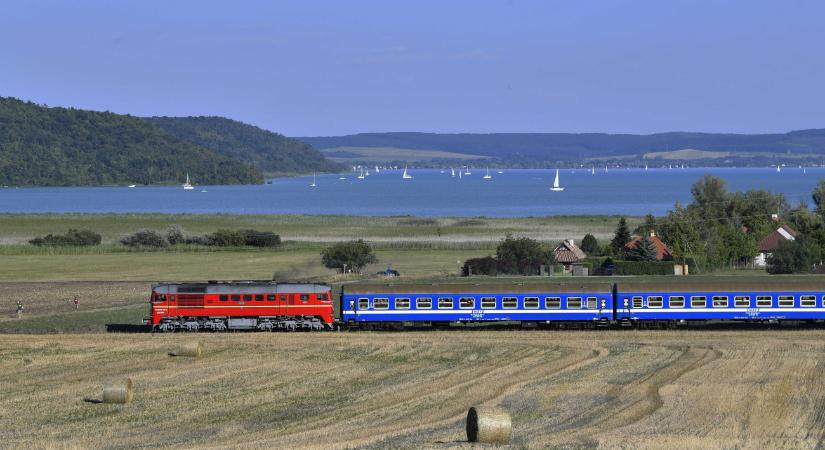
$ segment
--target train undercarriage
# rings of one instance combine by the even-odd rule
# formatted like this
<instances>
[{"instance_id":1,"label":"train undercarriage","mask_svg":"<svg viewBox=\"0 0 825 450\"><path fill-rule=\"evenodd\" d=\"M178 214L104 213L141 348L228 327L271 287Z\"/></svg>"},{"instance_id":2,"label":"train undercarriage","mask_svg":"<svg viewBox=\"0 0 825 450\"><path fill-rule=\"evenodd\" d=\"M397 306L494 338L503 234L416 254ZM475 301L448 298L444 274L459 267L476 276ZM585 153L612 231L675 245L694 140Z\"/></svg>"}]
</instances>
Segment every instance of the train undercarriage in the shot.
<instances>
[{"instance_id":1,"label":"train undercarriage","mask_svg":"<svg viewBox=\"0 0 825 450\"><path fill-rule=\"evenodd\" d=\"M209 316L211 317L166 317L153 327L153 331L167 332L182 331L194 332L203 331L211 331L215 332L241 330L294 332L295 331L321 331L332 330L332 325L324 322L318 317L312 316L297 316L245 317Z\"/></svg>"}]
</instances>

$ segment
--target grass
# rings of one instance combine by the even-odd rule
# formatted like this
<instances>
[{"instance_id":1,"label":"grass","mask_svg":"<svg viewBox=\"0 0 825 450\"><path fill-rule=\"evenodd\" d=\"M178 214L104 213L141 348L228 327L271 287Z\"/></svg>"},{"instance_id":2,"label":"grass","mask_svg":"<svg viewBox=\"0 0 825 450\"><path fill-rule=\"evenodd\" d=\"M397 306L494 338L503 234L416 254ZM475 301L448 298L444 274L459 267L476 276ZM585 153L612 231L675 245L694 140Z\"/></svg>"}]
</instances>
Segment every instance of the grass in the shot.
<instances>
[{"instance_id":1,"label":"grass","mask_svg":"<svg viewBox=\"0 0 825 450\"><path fill-rule=\"evenodd\" d=\"M603 332L489 331L390 333L200 334L206 353L202 359L170 358L165 353L192 339L192 335L0 335L0 382L4 387L0 410L14 412L3 417L3 446L9 448L56 447L81 448L237 446L240 434L245 448L408 448L465 446L464 419L470 406L483 405L507 408L513 420L512 445L517 448L814 448L825 436L822 409L825 404L825 381L819 363L825 356L824 331L700 332ZM99 399L101 384L121 381L130 376L135 382L135 401L128 405L93 404L82 399Z\"/></svg>"},{"instance_id":2,"label":"grass","mask_svg":"<svg viewBox=\"0 0 825 450\"><path fill-rule=\"evenodd\" d=\"M115 214L0 214L0 244L23 244L34 237L51 233L65 233L68 228L88 228L101 234L105 243L114 243L123 235L145 228L164 231L170 224L178 224L190 233L210 233L222 228L231 229L251 228L278 233L286 241L329 242L360 238L374 242L393 242L397 241L453 243L468 242L482 242L495 243L508 233L527 236L550 242L573 238L579 240L588 232L601 239L610 238L619 219L614 216L567 216L512 218L436 218L279 215ZM642 218L628 218L631 228L641 223Z\"/></svg>"}]
</instances>

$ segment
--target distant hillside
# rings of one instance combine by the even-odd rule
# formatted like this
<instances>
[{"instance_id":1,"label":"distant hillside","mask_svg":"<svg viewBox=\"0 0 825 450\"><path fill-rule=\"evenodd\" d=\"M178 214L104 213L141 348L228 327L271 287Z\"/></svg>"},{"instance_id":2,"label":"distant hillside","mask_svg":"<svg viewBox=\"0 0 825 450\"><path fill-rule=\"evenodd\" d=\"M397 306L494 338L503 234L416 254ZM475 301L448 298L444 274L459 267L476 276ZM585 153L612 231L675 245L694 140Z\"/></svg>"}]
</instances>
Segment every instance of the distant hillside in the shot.
<instances>
[{"instance_id":1,"label":"distant hillside","mask_svg":"<svg viewBox=\"0 0 825 450\"><path fill-rule=\"evenodd\" d=\"M214 151L177 138L141 118L104 112L87 111L70 108L51 108L11 98L0 97L0 185L81 185L181 183L188 171L195 184L219 184L262 183L262 172L250 164L218 153Z\"/></svg>"},{"instance_id":2,"label":"distant hillside","mask_svg":"<svg viewBox=\"0 0 825 450\"><path fill-rule=\"evenodd\" d=\"M319 152L304 142L233 120L221 117L154 117L146 119L178 138L216 151L224 155L233 157L253 164L268 173L282 173L335 172L344 170L343 166L327 159Z\"/></svg>"},{"instance_id":3,"label":"distant hillside","mask_svg":"<svg viewBox=\"0 0 825 450\"><path fill-rule=\"evenodd\" d=\"M383 133L369 133L330 137L303 137L299 139L321 150L344 147L361 147L436 150L486 156L510 163L538 163L550 161L582 161L589 158L610 157L625 159L632 157L642 158L646 153L686 149L691 149L735 155L740 153L759 154L787 154L825 155L825 129L814 129L778 134L764 134L754 135L675 132L646 135L592 133L575 134L561 133L444 134L405 132Z\"/></svg>"}]
</instances>

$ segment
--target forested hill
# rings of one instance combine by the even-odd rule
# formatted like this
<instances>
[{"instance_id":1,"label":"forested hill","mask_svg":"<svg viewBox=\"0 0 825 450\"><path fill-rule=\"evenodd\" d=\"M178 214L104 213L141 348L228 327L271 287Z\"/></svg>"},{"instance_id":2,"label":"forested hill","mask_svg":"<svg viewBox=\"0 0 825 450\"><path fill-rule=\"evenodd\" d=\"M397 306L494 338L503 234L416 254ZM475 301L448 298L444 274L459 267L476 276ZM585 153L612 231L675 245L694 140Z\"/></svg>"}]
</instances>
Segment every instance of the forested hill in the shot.
<instances>
[{"instance_id":1,"label":"forested hill","mask_svg":"<svg viewBox=\"0 0 825 450\"><path fill-rule=\"evenodd\" d=\"M195 184L220 184L261 183L263 179L261 171L253 165L175 137L146 120L132 116L65 108L51 108L11 98L0 97L0 185L86 185L182 183L188 171Z\"/></svg>"},{"instance_id":2,"label":"forested hill","mask_svg":"<svg viewBox=\"0 0 825 450\"><path fill-rule=\"evenodd\" d=\"M147 120L179 138L214 150L222 154L252 163L267 173L280 173L335 172L344 170L343 166L327 159L319 152L304 142L237 121L221 117L152 117Z\"/></svg>"},{"instance_id":3,"label":"forested hill","mask_svg":"<svg viewBox=\"0 0 825 450\"><path fill-rule=\"evenodd\" d=\"M536 161L557 160L579 161L587 158L635 155L681 149L693 149L718 152L737 153L764 153L825 154L825 129L814 129L778 134L733 134L676 132L645 135L590 133L577 134L567 133L509 133L487 134L443 134L410 132L372 133L327 137L306 137L298 138L320 150L341 147L371 147L438 150L486 156L506 160L532 160Z\"/></svg>"}]
</instances>

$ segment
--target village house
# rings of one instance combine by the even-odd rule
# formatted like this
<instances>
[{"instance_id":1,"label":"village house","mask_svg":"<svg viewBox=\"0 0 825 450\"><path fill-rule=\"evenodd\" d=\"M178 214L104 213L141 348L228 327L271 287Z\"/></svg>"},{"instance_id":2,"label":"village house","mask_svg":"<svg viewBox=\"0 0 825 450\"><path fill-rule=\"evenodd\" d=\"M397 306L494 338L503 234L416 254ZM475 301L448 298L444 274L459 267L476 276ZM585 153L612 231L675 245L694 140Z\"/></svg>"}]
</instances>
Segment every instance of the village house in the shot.
<instances>
[{"instance_id":1,"label":"village house","mask_svg":"<svg viewBox=\"0 0 825 450\"><path fill-rule=\"evenodd\" d=\"M761 267L765 267L767 258L772 252L778 248L780 242L785 241L794 241L797 233L787 225L781 225L781 226L758 242L758 248L759 253L754 259L754 265Z\"/></svg>"},{"instance_id":2,"label":"village house","mask_svg":"<svg viewBox=\"0 0 825 450\"><path fill-rule=\"evenodd\" d=\"M654 245L656 249L656 259L660 261L665 260L672 260L673 258L671 251L663 241L656 235L655 231L651 230L648 237ZM631 250L635 248L638 242L642 240L642 236L633 236L631 240L625 244L625 250Z\"/></svg>"},{"instance_id":3,"label":"village house","mask_svg":"<svg viewBox=\"0 0 825 450\"><path fill-rule=\"evenodd\" d=\"M556 262L564 266L565 271L570 271L572 266L581 262L587 257L586 253L577 246L572 239L561 242L553 251Z\"/></svg>"}]
</instances>

